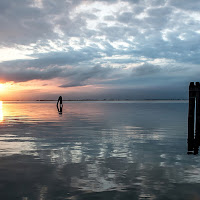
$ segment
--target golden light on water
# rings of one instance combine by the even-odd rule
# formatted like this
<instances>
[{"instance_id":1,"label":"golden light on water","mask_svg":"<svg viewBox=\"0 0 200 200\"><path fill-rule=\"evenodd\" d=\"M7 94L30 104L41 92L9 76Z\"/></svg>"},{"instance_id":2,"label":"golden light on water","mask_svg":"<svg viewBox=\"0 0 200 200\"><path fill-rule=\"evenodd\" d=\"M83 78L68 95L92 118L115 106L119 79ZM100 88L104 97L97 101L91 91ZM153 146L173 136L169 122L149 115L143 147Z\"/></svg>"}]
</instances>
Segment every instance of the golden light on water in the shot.
<instances>
[{"instance_id":1,"label":"golden light on water","mask_svg":"<svg viewBox=\"0 0 200 200\"><path fill-rule=\"evenodd\" d=\"M3 103L4 102L0 101L0 122L4 121L3 120Z\"/></svg>"}]
</instances>

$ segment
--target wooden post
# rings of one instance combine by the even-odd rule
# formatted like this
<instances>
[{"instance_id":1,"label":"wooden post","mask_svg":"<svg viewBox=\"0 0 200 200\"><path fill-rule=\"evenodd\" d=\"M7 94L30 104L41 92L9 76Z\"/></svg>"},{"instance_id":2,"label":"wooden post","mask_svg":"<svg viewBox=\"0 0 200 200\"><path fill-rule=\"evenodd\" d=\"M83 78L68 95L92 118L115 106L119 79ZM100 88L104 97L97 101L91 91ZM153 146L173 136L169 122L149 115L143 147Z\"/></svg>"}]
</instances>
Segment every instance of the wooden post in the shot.
<instances>
[{"instance_id":1,"label":"wooden post","mask_svg":"<svg viewBox=\"0 0 200 200\"><path fill-rule=\"evenodd\" d=\"M195 97L196 95L194 82L191 82L189 88L189 104L188 121L188 152L193 151L194 149L194 117L195 101Z\"/></svg>"},{"instance_id":2,"label":"wooden post","mask_svg":"<svg viewBox=\"0 0 200 200\"><path fill-rule=\"evenodd\" d=\"M196 82L196 126L195 139L195 143L194 147L195 149L194 148L195 153L194 151L195 154L198 153L198 148L200 144L200 86L199 82Z\"/></svg>"}]
</instances>

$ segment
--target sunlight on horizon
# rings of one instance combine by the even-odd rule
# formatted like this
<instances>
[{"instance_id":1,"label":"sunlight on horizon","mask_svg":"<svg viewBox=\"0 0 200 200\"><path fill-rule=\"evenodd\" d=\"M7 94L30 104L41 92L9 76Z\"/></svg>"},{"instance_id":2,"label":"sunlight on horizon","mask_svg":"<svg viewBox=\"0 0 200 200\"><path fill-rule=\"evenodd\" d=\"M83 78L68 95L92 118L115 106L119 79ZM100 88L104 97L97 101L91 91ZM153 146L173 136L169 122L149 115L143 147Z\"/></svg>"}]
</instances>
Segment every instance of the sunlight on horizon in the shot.
<instances>
[{"instance_id":1,"label":"sunlight on horizon","mask_svg":"<svg viewBox=\"0 0 200 200\"><path fill-rule=\"evenodd\" d=\"M4 89L4 86L1 82L0 85L0 91Z\"/></svg>"},{"instance_id":2,"label":"sunlight on horizon","mask_svg":"<svg viewBox=\"0 0 200 200\"><path fill-rule=\"evenodd\" d=\"M0 122L2 122L4 118L3 115L3 103L4 102L0 101Z\"/></svg>"}]
</instances>

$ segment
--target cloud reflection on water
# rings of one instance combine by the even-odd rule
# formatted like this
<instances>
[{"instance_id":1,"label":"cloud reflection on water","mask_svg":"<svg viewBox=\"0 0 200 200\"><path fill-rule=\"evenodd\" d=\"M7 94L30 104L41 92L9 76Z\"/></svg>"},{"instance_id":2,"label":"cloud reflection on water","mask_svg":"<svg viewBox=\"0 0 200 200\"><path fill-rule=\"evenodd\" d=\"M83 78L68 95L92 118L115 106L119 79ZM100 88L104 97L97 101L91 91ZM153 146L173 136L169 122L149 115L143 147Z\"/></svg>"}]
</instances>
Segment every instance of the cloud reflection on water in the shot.
<instances>
[{"instance_id":1,"label":"cloud reflection on water","mask_svg":"<svg viewBox=\"0 0 200 200\"><path fill-rule=\"evenodd\" d=\"M186 132L186 123L187 104L183 103L171 104L167 103L165 104L135 103L129 104L77 102L65 104L62 117L57 114L56 106L52 103L35 103L19 104L13 103L4 104L5 113L7 113L3 124L1 124L0 153L0 167L3 171L0 174L0 184L6 181L11 185L3 187L2 194L5 200L8 190L15 191L18 196L23 196L32 199L38 199L37 195L45 199L54 199L58 197L61 199L92 199L97 197L101 199L128 199L132 198L139 199L166 199L171 194L179 198L180 194L176 192L177 187L183 188L190 187L190 181L194 174L195 170L199 171L200 167L200 163L196 157L187 157L185 140ZM194 191L199 195L193 188L192 192L183 191L184 194L182 199L187 199L189 194L194 195ZM26 185L25 188L18 186L18 180L25 176L21 183ZM188 171L192 165L194 170ZM195 184L200 184L197 178Z\"/></svg>"}]
</instances>

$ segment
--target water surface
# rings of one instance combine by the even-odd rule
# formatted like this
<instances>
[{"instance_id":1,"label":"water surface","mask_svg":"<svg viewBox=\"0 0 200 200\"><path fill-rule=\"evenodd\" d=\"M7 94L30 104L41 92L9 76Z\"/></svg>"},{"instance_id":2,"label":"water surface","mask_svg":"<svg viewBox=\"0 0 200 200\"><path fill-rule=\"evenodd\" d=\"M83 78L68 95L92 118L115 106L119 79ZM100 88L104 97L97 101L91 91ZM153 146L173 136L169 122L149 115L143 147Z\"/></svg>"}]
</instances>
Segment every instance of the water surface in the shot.
<instances>
[{"instance_id":1,"label":"water surface","mask_svg":"<svg viewBox=\"0 0 200 200\"><path fill-rule=\"evenodd\" d=\"M63 113L59 114L56 108L56 102L6 102L0 103L0 199L44 200L59 199L109 199L153 199L200 199L200 160L198 155L187 155L187 121L188 103L184 101L126 101L122 102L64 102Z\"/></svg>"}]
</instances>

